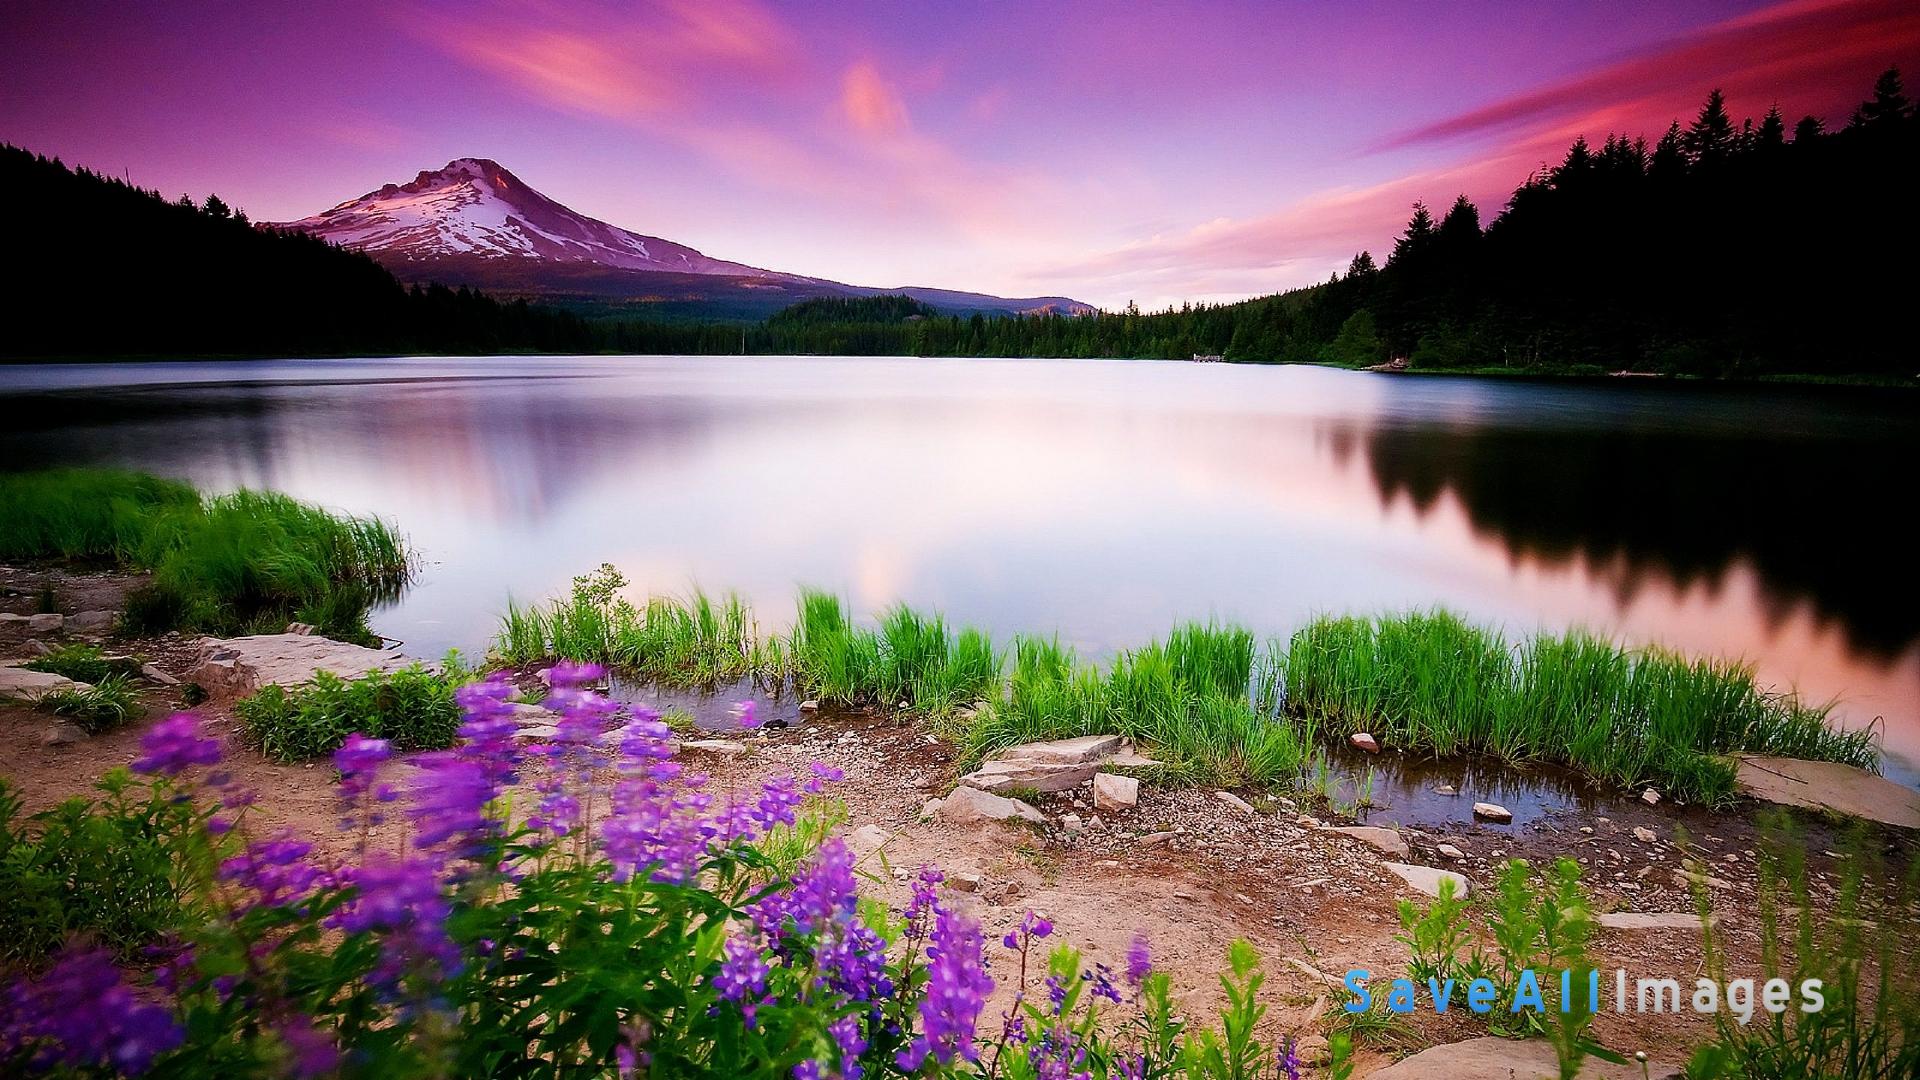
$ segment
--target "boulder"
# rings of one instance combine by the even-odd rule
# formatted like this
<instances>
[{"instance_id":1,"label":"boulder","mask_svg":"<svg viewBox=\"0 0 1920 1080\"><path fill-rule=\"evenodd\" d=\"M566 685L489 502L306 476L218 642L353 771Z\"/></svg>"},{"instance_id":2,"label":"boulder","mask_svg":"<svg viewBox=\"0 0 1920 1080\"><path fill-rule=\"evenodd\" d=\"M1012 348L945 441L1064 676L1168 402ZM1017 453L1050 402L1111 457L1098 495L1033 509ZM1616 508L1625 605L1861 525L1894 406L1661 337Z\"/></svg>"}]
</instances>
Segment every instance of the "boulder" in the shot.
<instances>
[{"instance_id":1,"label":"boulder","mask_svg":"<svg viewBox=\"0 0 1920 1080\"><path fill-rule=\"evenodd\" d=\"M205 640L186 680L203 688L211 704L223 705L248 696L269 685L292 687L309 681L321 670L348 680L374 672L397 670L416 661L399 653L368 648L318 636L294 634L276 634Z\"/></svg>"},{"instance_id":2,"label":"boulder","mask_svg":"<svg viewBox=\"0 0 1920 1080\"><path fill-rule=\"evenodd\" d=\"M1035 824L1044 824L1046 819L1042 813L1027 803L963 785L942 800L936 813L943 820L958 824L970 824L985 821L1000 821L1017 820Z\"/></svg>"},{"instance_id":3,"label":"boulder","mask_svg":"<svg viewBox=\"0 0 1920 1080\"><path fill-rule=\"evenodd\" d=\"M54 673L36 671L20 666L0 666L0 700L12 700L32 702L50 693L73 690L88 690L91 686Z\"/></svg>"},{"instance_id":4,"label":"boulder","mask_svg":"<svg viewBox=\"0 0 1920 1080\"><path fill-rule=\"evenodd\" d=\"M58 633L64 631L66 620L66 616L55 613L43 613L28 616L26 624L28 631L33 634Z\"/></svg>"},{"instance_id":5,"label":"boulder","mask_svg":"<svg viewBox=\"0 0 1920 1080\"><path fill-rule=\"evenodd\" d=\"M882 848L890 838L888 830L876 824L866 824L847 834L846 843L856 860L864 859Z\"/></svg>"},{"instance_id":6,"label":"boulder","mask_svg":"<svg viewBox=\"0 0 1920 1080\"><path fill-rule=\"evenodd\" d=\"M1508 809L1500 805L1484 802L1475 802L1472 808L1473 815L1478 818L1497 823L1504 823L1511 822L1513 815Z\"/></svg>"},{"instance_id":7,"label":"boulder","mask_svg":"<svg viewBox=\"0 0 1920 1080\"><path fill-rule=\"evenodd\" d=\"M1910 829L1920 829L1920 792L1856 767L1841 764L1762 755L1736 754L1736 787L1741 793L1763 801L1835 812Z\"/></svg>"},{"instance_id":8,"label":"boulder","mask_svg":"<svg viewBox=\"0 0 1920 1080\"><path fill-rule=\"evenodd\" d=\"M691 740L681 744L683 749L700 751L724 757L744 757L749 751L749 747L744 743L732 740L720 739Z\"/></svg>"},{"instance_id":9,"label":"boulder","mask_svg":"<svg viewBox=\"0 0 1920 1080\"><path fill-rule=\"evenodd\" d=\"M1408 845L1398 832L1393 829L1375 826L1334 827L1331 831L1358 839L1385 854L1397 856L1406 856L1409 852Z\"/></svg>"},{"instance_id":10,"label":"boulder","mask_svg":"<svg viewBox=\"0 0 1920 1080\"><path fill-rule=\"evenodd\" d=\"M1448 870L1386 861L1382 866L1396 875L1417 891L1436 898L1440 895L1440 883L1449 879L1455 883L1454 896L1464 898L1470 894L1471 884L1463 875Z\"/></svg>"},{"instance_id":11,"label":"boulder","mask_svg":"<svg viewBox=\"0 0 1920 1080\"><path fill-rule=\"evenodd\" d=\"M53 652L52 648L39 639L35 638L29 638L22 643L22 647L25 653L32 657L40 657L49 655Z\"/></svg>"},{"instance_id":12,"label":"boulder","mask_svg":"<svg viewBox=\"0 0 1920 1080\"><path fill-rule=\"evenodd\" d=\"M1516 1040L1485 1036L1464 1041L1434 1046L1370 1074L1371 1080L1554 1080L1560 1075L1555 1052L1550 1043L1540 1039ZM1684 1074L1677 1066L1647 1062L1645 1069L1637 1061L1615 1066L1589 1056L1578 1073L1583 1080L1641 1080L1643 1075L1651 1080L1672 1080Z\"/></svg>"},{"instance_id":13,"label":"boulder","mask_svg":"<svg viewBox=\"0 0 1920 1080\"><path fill-rule=\"evenodd\" d=\"M1053 765L1073 765L1097 762L1118 753L1122 741L1119 735L1090 735L1066 739L1025 744L1008 749L995 756L1002 760L1030 761Z\"/></svg>"},{"instance_id":14,"label":"boulder","mask_svg":"<svg viewBox=\"0 0 1920 1080\"><path fill-rule=\"evenodd\" d=\"M1368 733L1362 732L1357 732L1349 735L1349 743L1354 747L1370 754L1376 754L1380 752L1381 748L1375 737Z\"/></svg>"},{"instance_id":15,"label":"boulder","mask_svg":"<svg viewBox=\"0 0 1920 1080\"><path fill-rule=\"evenodd\" d=\"M78 743L86 737L86 733L69 721L59 720L50 726L42 737L43 745L56 747Z\"/></svg>"},{"instance_id":16,"label":"boulder","mask_svg":"<svg viewBox=\"0 0 1920 1080\"><path fill-rule=\"evenodd\" d=\"M1133 778L1110 773L1096 773L1093 779L1093 806L1099 810L1118 810L1131 808L1138 804L1139 781Z\"/></svg>"}]
</instances>

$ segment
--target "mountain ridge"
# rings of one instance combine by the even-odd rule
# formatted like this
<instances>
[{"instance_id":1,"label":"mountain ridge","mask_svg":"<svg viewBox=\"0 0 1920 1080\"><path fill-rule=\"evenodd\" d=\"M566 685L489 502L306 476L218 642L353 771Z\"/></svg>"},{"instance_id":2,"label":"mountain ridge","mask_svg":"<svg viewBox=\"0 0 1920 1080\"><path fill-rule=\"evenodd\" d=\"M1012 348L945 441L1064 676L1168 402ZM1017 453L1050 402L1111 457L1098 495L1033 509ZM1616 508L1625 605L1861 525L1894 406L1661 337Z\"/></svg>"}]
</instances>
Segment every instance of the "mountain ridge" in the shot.
<instances>
[{"instance_id":1,"label":"mountain ridge","mask_svg":"<svg viewBox=\"0 0 1920 1080\"><path fill-rule=\"evenodd\" d=\"M307 218L274 225L313 235L374 258L403 281L467 285L503 295L532 297L598 313L760 317L794 302L825 296L910 295L948 313L1033 314L1088 314L1093 307L1067 297L1008 298L923 285L888 289L853 285L711 257L687 245L627 229L581 214L537 191L491 158L461 157L402 184L390 183Z\"/></svg>"}]
</instances>

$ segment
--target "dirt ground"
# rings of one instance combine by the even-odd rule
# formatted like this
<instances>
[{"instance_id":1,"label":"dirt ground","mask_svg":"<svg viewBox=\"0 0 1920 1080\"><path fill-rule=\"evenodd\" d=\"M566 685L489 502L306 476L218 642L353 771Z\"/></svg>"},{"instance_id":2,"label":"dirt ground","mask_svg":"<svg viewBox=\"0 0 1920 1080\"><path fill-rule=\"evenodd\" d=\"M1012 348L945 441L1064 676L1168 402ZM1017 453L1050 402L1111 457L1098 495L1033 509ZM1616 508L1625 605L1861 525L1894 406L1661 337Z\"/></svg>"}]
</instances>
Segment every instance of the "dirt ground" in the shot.
<instances>
[{"instance_id":1,"label":"dirt ground","mask_svg":"<svg viewBox=\"0 0 1920 1080\"><path fill-rule=\"evenodd\" d=\"M904 877L925 862L980 879L973 892L950 890L955 902L980 920L992 943L1030 910L1043 912L1089 959L1120 968L1134 933L1145 930L1192 1016L1204 1016L1219 1004L1217 977L1230 941L1246 937L1266 959L1268 1020L1274 1031L1323 1036L1345 996L1338 983L1350 967L1373 971L1377 993L1406 967L1409 950L1395 938L1401 899L1425 900L1381 866L1388 858L1356 839L1328 831L1305 804L1243 791L1255 811L1238 810L1211 790L1142 789L1139 805L1122 813L1098 812L1066 793L1041 803L1052 824L1043 829L996 824L961 826L921 818L923 803L952 789L957 753L909 721L857 712L817 714L809 723L747 735L744 756L684 751L688 766L711 773L715 791L752 789L762 779L823 761L847 772L833 792L848 807L847 833L875 825L885 837L860 863L888 900L905 900ZM1754 903L1758 836L1749 806L1725 813L1633 803L1602 814L1569 813L1521 827L1462 823L1443 830L1401 830L1413 851L1397 860L1458 870L1480 891L1491 886L1496 863L1515 856L1543 864L1565 854L1581 861L1598 911L1691 912L1692 895L1674 876L1684 857L1709 864L1731 976L1759 976L1760 926ZM89 789L102 774L137 757L140 723L63 746L43 743L50 717L25 705L0 702L0 773L31 814ZM334 775L325 763L282 766L236 746L227 761L238 781L260 794L249 824L255 836L285 829L344 855L346 842L334 838ZM1624 966L1630 977L1674 977L1687 985L1705 970L1698 932L1598 930L1592 960L1605 972ZM1613 1050L1677 1063L1710 1032L1711 1020L1691 1014L1602 1013L1595 1023L1598 1039ZM1436 1017L1422 996L1422 1008L1366 1039L1363 1072L1414 1049L1485 1033L1461 1008ZM1834 822L1804 818L1815 905L1832 898L1844 846ZM191 640L173 637L111 644L180 677L192 658ZM1916 855L1915 837L1884 829L1869 839L1902 868ZM180 688L149 687L142 692L151 720L185 704ZM206 714L212 732L231 732L231 718L217 711ZM1084 820L1082 831L1069 833L1058 824L1070 812ZM1468 857L1454 862L1439 853L1441 842L1460 847ZM1920 926L1920 913L1899 910L1886 916ZM0 660L19 658L20 646L0 643Z\"/></svg>"}]
</instances>

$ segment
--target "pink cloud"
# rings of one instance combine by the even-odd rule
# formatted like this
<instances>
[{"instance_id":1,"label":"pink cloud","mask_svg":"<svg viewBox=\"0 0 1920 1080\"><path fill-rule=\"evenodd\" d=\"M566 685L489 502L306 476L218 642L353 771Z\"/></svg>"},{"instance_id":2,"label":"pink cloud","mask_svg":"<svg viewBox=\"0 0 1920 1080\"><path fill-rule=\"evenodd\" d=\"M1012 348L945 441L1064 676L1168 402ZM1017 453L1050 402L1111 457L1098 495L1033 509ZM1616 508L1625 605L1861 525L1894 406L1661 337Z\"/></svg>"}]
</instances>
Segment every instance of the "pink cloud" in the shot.
<instances>
[{"instance_id":1,"label":"pink cloud","mask_svg":"<svg viewBox=\"0 0 1920 1080\"><path fill-rule=\"evenodd\" d=\"M906 105L896 90L885 79L870 60L862 60L849 68L844 75L841 103L846 116L856 129L876 136L891 136L905 132L909 126Z\"/></svg>"}]
</instances>

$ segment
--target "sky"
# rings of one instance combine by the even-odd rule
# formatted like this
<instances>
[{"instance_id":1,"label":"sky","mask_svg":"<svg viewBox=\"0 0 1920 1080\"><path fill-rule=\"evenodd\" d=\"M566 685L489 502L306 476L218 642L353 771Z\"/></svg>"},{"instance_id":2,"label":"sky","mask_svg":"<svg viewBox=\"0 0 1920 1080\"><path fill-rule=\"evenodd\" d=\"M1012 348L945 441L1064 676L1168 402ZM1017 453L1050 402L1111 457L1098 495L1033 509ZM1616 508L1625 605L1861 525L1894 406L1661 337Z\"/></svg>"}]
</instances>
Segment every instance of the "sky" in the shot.
<instances>
[{"instance_id":1,"label":"sky","mask_svg":"<svg viewBox=\"0 0 1920 1080\"><path fill-rule=\"evenodd\" d=\"M0 25L0 139L172 193L217 193L261 221L293 220L464 156L493 158L536 189L582 213L752 265L866 285L955 287L1012 296L1067 295L1106 307L1241 299L1325 279L1363 248L1384 255L1417 199L1441 206L1466 193L1490 220L1527 174L1561 157L1575 135L1657 134L1720 86L1736 117L1758 117L1771 105L1841 124L1887 65L1920 79L1920 2L1876 0L1373 3L864 2L809 3L762 0L343 0L329 4L12 0Z\"/></svg>"}]
</instances>

